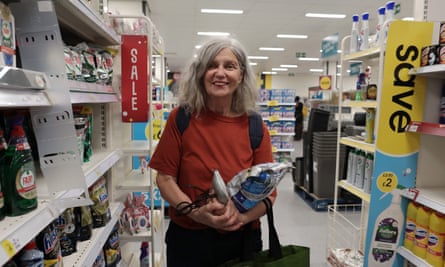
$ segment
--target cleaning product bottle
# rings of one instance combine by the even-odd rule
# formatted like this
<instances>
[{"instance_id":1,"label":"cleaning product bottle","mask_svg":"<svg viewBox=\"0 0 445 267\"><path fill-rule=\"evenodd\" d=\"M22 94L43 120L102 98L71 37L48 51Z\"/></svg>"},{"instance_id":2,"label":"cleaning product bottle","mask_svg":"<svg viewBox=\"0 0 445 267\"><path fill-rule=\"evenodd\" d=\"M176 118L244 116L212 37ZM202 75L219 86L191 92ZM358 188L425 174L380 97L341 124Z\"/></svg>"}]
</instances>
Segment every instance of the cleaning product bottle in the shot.
<instances>
[{"instance_id":1,"label":"cleaning product bottle","mask_svg":"<svg viewBox=\"0 0 445 267\"><path fill-rule=\"evenodd\" d=\"M359 188L363 188L363 182L364 178L366 154L364 150L360 150L357 155L356 162L355 180L355 184L354 185Z\"/></svg>"},{"instance_id":2,"label":"cleaning product bottle","mask_svg":"<svg viewBox=\"0 0 445 267\"><path fill-rule=\"evenodd\" d=\"M11 127L10 138L4 161L3 191L5 198L5 210L7 215L14 216L21 215L37 208L37 193L35 181L36 172L31 149L27 139L26 134L22 125L24 119L23 115L12 116L10 121Z\"/></svg>"},{"instance_id":3,"label":"cleaning product bottle","mask_svg":"<svg viewBox=\"0 0 445 267\"><path fill-rule=\"evenodd\" d=\"M359 15L355 14L352 17L352 26L350 44L350 53L357 52L359 47L358 45L359 35L359 30L358 26L359 22Z\"/></svg>"},{"instance_id":4,"label":"cleaning product bottle","mask_svg":"<svg viewBox=\"0 0 445 267\"><path fill-rule=\"evenodd\" d=\"M386 25L384 28L384 32L383 39L384 37L383 43L386 44L386 39L387 41L389 27L390 21L392 21L394 19L395 7L395 1L388 1L386 4L386 16L384 24Z\"/></svg>"},{"instance_id":5,"label":"cleaning product bottle","mask_svg":"<svg viewBox=\"0 0 445 267\"><path fill-rule=\"evenodd\" d=\"M359 49L362 50L367 50L369 47L369 14L368 12L364 12L363 14L362 12L362 19L360 33L360 45Z\"/></svg>"},{"instance_id":6,"label":"cleaning product bottle","mask_svg":"<svg viewBox=\"0 0 445 267\"><path fill-rule=\"evenodd\" d=\"M442 267L444 263L444 254L445 232L445 215L437 211L433 211L431 215L429 222L429 233L427 250L426 257L426 261L434 267Z\"/></svg>"},{"instance_id":7,"label":"cleaning product bottle","mask_svg":"<svg viewBox=\"0 0 445 267\"><path fill-rule=\"evenodd\" d=\"M399 242L401 236L404 218L403 212L401 208L401 193L399 189L394 189L389 193L392 195L391 204L378 215L374 228L369 252L368 266L379 266L392 267L396 256L396 252Z\"/></svg>"},{"instance_id":8,"label":"cleaning product bottle","mask_svg":"<svg viewBox=\"0 0 445 267\"><path fill-rule=\"evenodd\" d=\"M368 143L373 143L374 141L374 136L375 118L376 110L373 108L368 108L366 111L365 133L365 142Z\"/></svg>"},{"instance_id":9,"label":"cleaning product bottle","mask_svg":"<svg viewBox=\"0 0 445 267\"><path fill-rule=\"evenodd\" d=\"M420 206L419 204L413 201L408 202L407 210L405 228L405 232L404 247L412 251L414 245L416 226L416 220L417 212Z\"/></svg>"},{"instance_id":10,"label":"cleaning product bottle","mask_svg":"<svg viewBox=\"0 0 445 267\"><path fill-rule=\"evenodd\" d=\"M149 243L144 241L144 242L141 243L140 260L140 267L148 267L150 266L149 253Z\"/></svg>"},{"instance_id":11,"label":"cleaning product bottle","mask_svg":"<svg viewBox=\"0 0 445 267\"><path fill-rule=\"evenodd\" d=\"M416 228L414 244L412 251L415 255L422 259L425 259L428 241L429 225L429 221L431 213L432 212L430 208L425 206L423 206L418 209L416 216Z\"/></svg>"},{"instance_id":12,"label":"cleaning product bottle","mask_svg":"<svg viewBox=\"0 0 445 267\"><path fill-rule=\"evenodd\" d=\"M348 154L348 158L347 169L346 179L348 183L352 184L353 180L353 177L352 177L355 167L355 148L350 147Z\"/></svg>"},{"instance_id":13,"label":"cleaning product bottle","mask_svg":"<svg viewBox=\"0 0 445 267\"><path fill-rule=\"evenodd\" d=\"M0 181L4 181L3 180L4 169L3 171L3 169L5 165L4 163L6 151L8 146L7 145L3 130L1 128L0 130ZM3 192L2 183L0 182L0 220L4 219L5 215L5 202Z\"/></svg>"},{"instance_id":14,"label":"cleaning product bottle","mask_svg":"<svg viewBox=\"0 0 445 267\"><path fill-rule=\"evenodd\" d=\"M373 163L374 157L372 153L367 153L366 157L365 166L365 170L363 182L363 191L370 194L372 182L373 168Z\"/></svg>"},{"instance_id":15,"label":"cleaning product bottle","mask_svg":"<svg viewBox=\"0 0 445 267\"><path fill-rule=\"evenodd\" d=\"M376 27L375 41L375 45L379 47L382 33L382 27L384 23L385 19L385 14L386 8L384 7L379 7L378 10L378 21Z\"/></svg>"},{"instance_id":16,"label":"cleaning product bottle","mask_svg":"<svg viewBox=\"0 0 445 267\"><path fill-rule=\"evenodd\" d=\"M38 249L36 243L35 239L34 239L29 242L19 254L17 260L17 262L19 266L33 267L40 267L44 266L43 260L44 258L44 253Z\"/></svg>"}]
</instances>

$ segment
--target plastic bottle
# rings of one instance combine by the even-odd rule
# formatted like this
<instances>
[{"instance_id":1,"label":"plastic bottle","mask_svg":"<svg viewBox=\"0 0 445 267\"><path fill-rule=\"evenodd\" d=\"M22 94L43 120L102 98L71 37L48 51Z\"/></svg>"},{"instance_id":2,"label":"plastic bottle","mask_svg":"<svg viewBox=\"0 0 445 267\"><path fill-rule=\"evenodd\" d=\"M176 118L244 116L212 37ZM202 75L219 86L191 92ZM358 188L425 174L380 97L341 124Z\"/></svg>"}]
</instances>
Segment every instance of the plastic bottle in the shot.
<instances>
[{"instance_id":1,"label":"plastic bottle","mask_svg":"<svg viewBox=\"0 0 445 267\"><path fill-rule=\"evenodd\" d=\"M26 134L22 125L24 118L22 114L11 118L11 127L10 138L5 156L4 165L2 166L8 166L4 168L3 187L4 185L3 191L5 198L5 210L7 215L14 216L21 215L37 208L37 193L35 181L35 176L36 172L31 149L27 139Z\"/></svg>"},{"instance_id":2,"label":"plastic bottle","mask_svg":"<svg viewBox=\"0 0 445 267\"><path fill-rule=\"evenodd\" d=\"M378 215L374 228L369 252L368 266L379 266L392 267L396 256L396 252L402 231L404 216L400 205L401 201L400 190L395 189L389 193L391 193L392 197L390 205Z\"/></svg>"},{"instance_id":3,"label":"plastic bottle","mask_svg":"<svg viewBox=\"0 0 445 267\"><path fill-rule=\"evenodd\" d=\"M362 15L361 29L360 32L360 45L359 49L362 50L367 50L369 47L369 14L368 12L364 12Z\"/></svg>"},{"instance_id":4,"label":"plastic bottle","mask_svg":"<svg viewBox=\"0 0 445 267\"><path fill-rule=\"evenodd\" d=\"M352 28L351 32L350 49L350 53L357 52L359 47L358 45L359 31L358 25L359 23L359 15L355 14L352 17Z\"/></svg>"},{"instance_id":5,"label":"plastic bottle","mask_svg":"<svg viewBox=\"0 0 445 267\"><path fill-rule=\"evenodd\" d=\"M355 186L359 188L363 188L363 184L365 171L365 165L366 155L365 151L361 150L357 153L356 163L355 182Z\"/></svg>"},{"instance_id":6,"label":"plastic bottle","mask_svg":"<svg viewBox=\"0 0 445 267\"><path fill-rule=\"evenodd\" d=\"M32 241L27 244L21 252L18 257L17 262L19 266L34 267L40 267L44 266L43 260L44 258L44 253L38 249L37 248L35 239L32 240Z\"/></svg>"},{"instance_id":7,"label":"plastic bottle","mask_svg":"<svg viewBox=\"0 0 445 267\"><path fill-rule=\"evenodd\" d=\"M348 157L347 170L346 179L348 183L352 184L353 182L353 174L355 166L355 148L350 148L349 152L348 153Z\"/></svg>"},{"instance_id":8,"label":"plastic bottle","mask_svg":"<svg viewBox=\"0 0 445 267\"><path fill-rule=\"evenodd\" d=\"M363 182L363 191L370 194L372 182L373 168L373 163L374 157L372 153L367 153L365 164L365 172Z\"/></svg>"},{"instance_id":9,"label":"plastic bottle","mask_svg":"<svg viewBox=\"0 0 445 267\"><path fill-rule=\"evenodd\" d=\"M417 212L420 206L419 204L413 201L408 202L406 220L405 228L405 232L404 247L412 251L413 249L415 237L416 225L416 220Z\"/></svg>"},{"instance_id":10,"label":"plastic bottle","mask_svg":"<svg viewBox=\"0 0 445 267\"><path fill-rule=\"evenodd\" d=\"M384 36L383 34L384 40L383 39L385 45L387 40L389 27L390 21L392 21L394 18L395 9L394 11L395 6L395 2L393 1L388 1L386 4L386 16L384 24L386 24L385 28L384 29Z\"/></svg>"},{"instance_id":11,"label":"plastic bottle","mask_svg":"<svg viewBox=\"0 0 445 267\"><path fill-rule=\"evenodd\" d=\"M149 243L147 242L143 242L141 243L140 260L140 267L148 267L150 266L149 253Z\"/></svg>"},{"instance_id":12,"label":"plastic bottle","mask_svg":"<svg viewBox=\"0 0 445 267\"><path fill-rule=\"evenodd\" d=\"M375 118L376 110L372 108L368 108L366 111L365 133L365 142L369 143L373 143L374 141L374 136Z\"/></svg>"},{"instance_id":13,"label":"plastic bottle","mask_svg":"<svg viewBox=\"0 0 445 267\"><path fill-rule=\"evenodd\" d=\"M420 258L425 259L428 241L429 223L430 216L432 212L430 208L425 206L423 206L418 209L416 217L416 228L414 244L412 252Z\"/></svg>"},{"instance_id":14,"label":"plastic bottle","mask_svg":"<svg viewBox=\"0 0 445 267\"><path fill-rule=\"evenodd\" d=\"M384 7L379 7L378 10L378 21L376 27L375 44L377 46L381 45L380 44L380 38L382 34L382 27L384 23L385 19L385 14L386 8Z\"/></svg>"},{"instance_id":15,"label":"plastic bottle","mask_svg":"<svg viewBox=\"0 0 445 267\"><path fill-rule=\"evenodd\" d=\"M4 163L6 151L8 146L7 145L4 135L4 133L2 129L0 129L0 181L2 181L3 181L3 177L4 171L3 169L5 165ZM0 182L0 220L3 220L5 216L5 203L2 185L1 186L2 183Z\"/></svg>"},{"instance_id":16,"label":"plastic bottle","mask_svg":"<svg viewBox=\"0 0 445 267\"><path fill-rule=\"evenodd\" d=\"M439 212L433 211L431 215L429 222L429 230L428 243L426 257L426 261L434 267L442 267L444 263L444 253L445 231L445 215Z\"/></svg>"}]
</instances>

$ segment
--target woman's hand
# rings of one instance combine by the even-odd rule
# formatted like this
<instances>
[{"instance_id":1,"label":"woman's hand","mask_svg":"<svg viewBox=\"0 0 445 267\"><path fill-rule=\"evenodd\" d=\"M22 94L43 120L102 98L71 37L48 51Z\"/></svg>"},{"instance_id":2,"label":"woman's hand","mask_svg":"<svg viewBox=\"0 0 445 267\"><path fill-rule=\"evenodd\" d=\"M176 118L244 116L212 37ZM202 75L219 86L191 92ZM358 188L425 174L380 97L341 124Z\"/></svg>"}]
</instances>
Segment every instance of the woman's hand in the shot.
<instances>
[{"instance_id":1,"label":"woman's hand","mask_svg":"<svg viewBox=\"0 0 445 267\"><path fill-rule=\"evenodd\" d=\"M207 204L191 212L189 216L195 221L216 229L226 231L234 231L238 230L242 226L247 223L247 217L239 212L231 200L228 201L225 205L212 198Z\"/></svg>"}]
</instances>

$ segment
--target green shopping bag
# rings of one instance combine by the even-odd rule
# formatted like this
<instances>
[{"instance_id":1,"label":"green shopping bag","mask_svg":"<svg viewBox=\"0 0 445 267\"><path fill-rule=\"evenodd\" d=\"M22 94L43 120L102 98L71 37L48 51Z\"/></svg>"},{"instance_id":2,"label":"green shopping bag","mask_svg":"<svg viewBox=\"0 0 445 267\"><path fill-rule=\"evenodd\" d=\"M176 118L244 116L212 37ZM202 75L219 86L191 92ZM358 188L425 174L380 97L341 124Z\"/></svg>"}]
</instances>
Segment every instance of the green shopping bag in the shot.
<instances>
[{"instance_id":1,"label":"green shopping bag","mask_svg":"<svg viewBox=\"0 0 445 267\"><path fill-rule=\"evenodd\" d=\"M238 259L231 260L219 266L220 267L310 267L310 248L308 247L293 245L288 245L282 246L279 241L277 232L274 225L273 218L272 204L269 198L267 198L263 201L266 205L267 209L267 215L269 231L269 243L270 249L254 254L252 260L242 261Z\"/></svg>"}]
</instances>

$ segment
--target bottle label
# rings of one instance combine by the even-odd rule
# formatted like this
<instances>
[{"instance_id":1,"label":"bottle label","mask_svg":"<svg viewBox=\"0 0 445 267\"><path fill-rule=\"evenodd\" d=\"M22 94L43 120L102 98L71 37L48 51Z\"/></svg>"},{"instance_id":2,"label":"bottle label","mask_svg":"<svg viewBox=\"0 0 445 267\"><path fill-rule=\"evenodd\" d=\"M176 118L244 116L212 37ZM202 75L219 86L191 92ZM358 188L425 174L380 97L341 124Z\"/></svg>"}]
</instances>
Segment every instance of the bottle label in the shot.
<instances>
[{"instance_id":1,"label":"bottle label","mask_svg":"<svg viewBox=\"0 0 445 267\"><path fill-rule=\"evenodd\" d=\"M34 199L37 197L37 193L35 181L35 176L30 165L34 163L30 161L25 164L22 168L20 168L16 176L16 187L18 194L22 197L26 199Z\"/></svg>"},{"instance_id":2,"label":"bottle label","mask_svg":"<svg viewBox=\"0 0 445 267\"><path fill-rule=\"evenodd\" d=\"M394 244L397 242L398 232L398 221L392 218L385 218L380 222L376 233L375 240L376 241L380 242L384 242Z\"/></svg>"}]
</instances>

